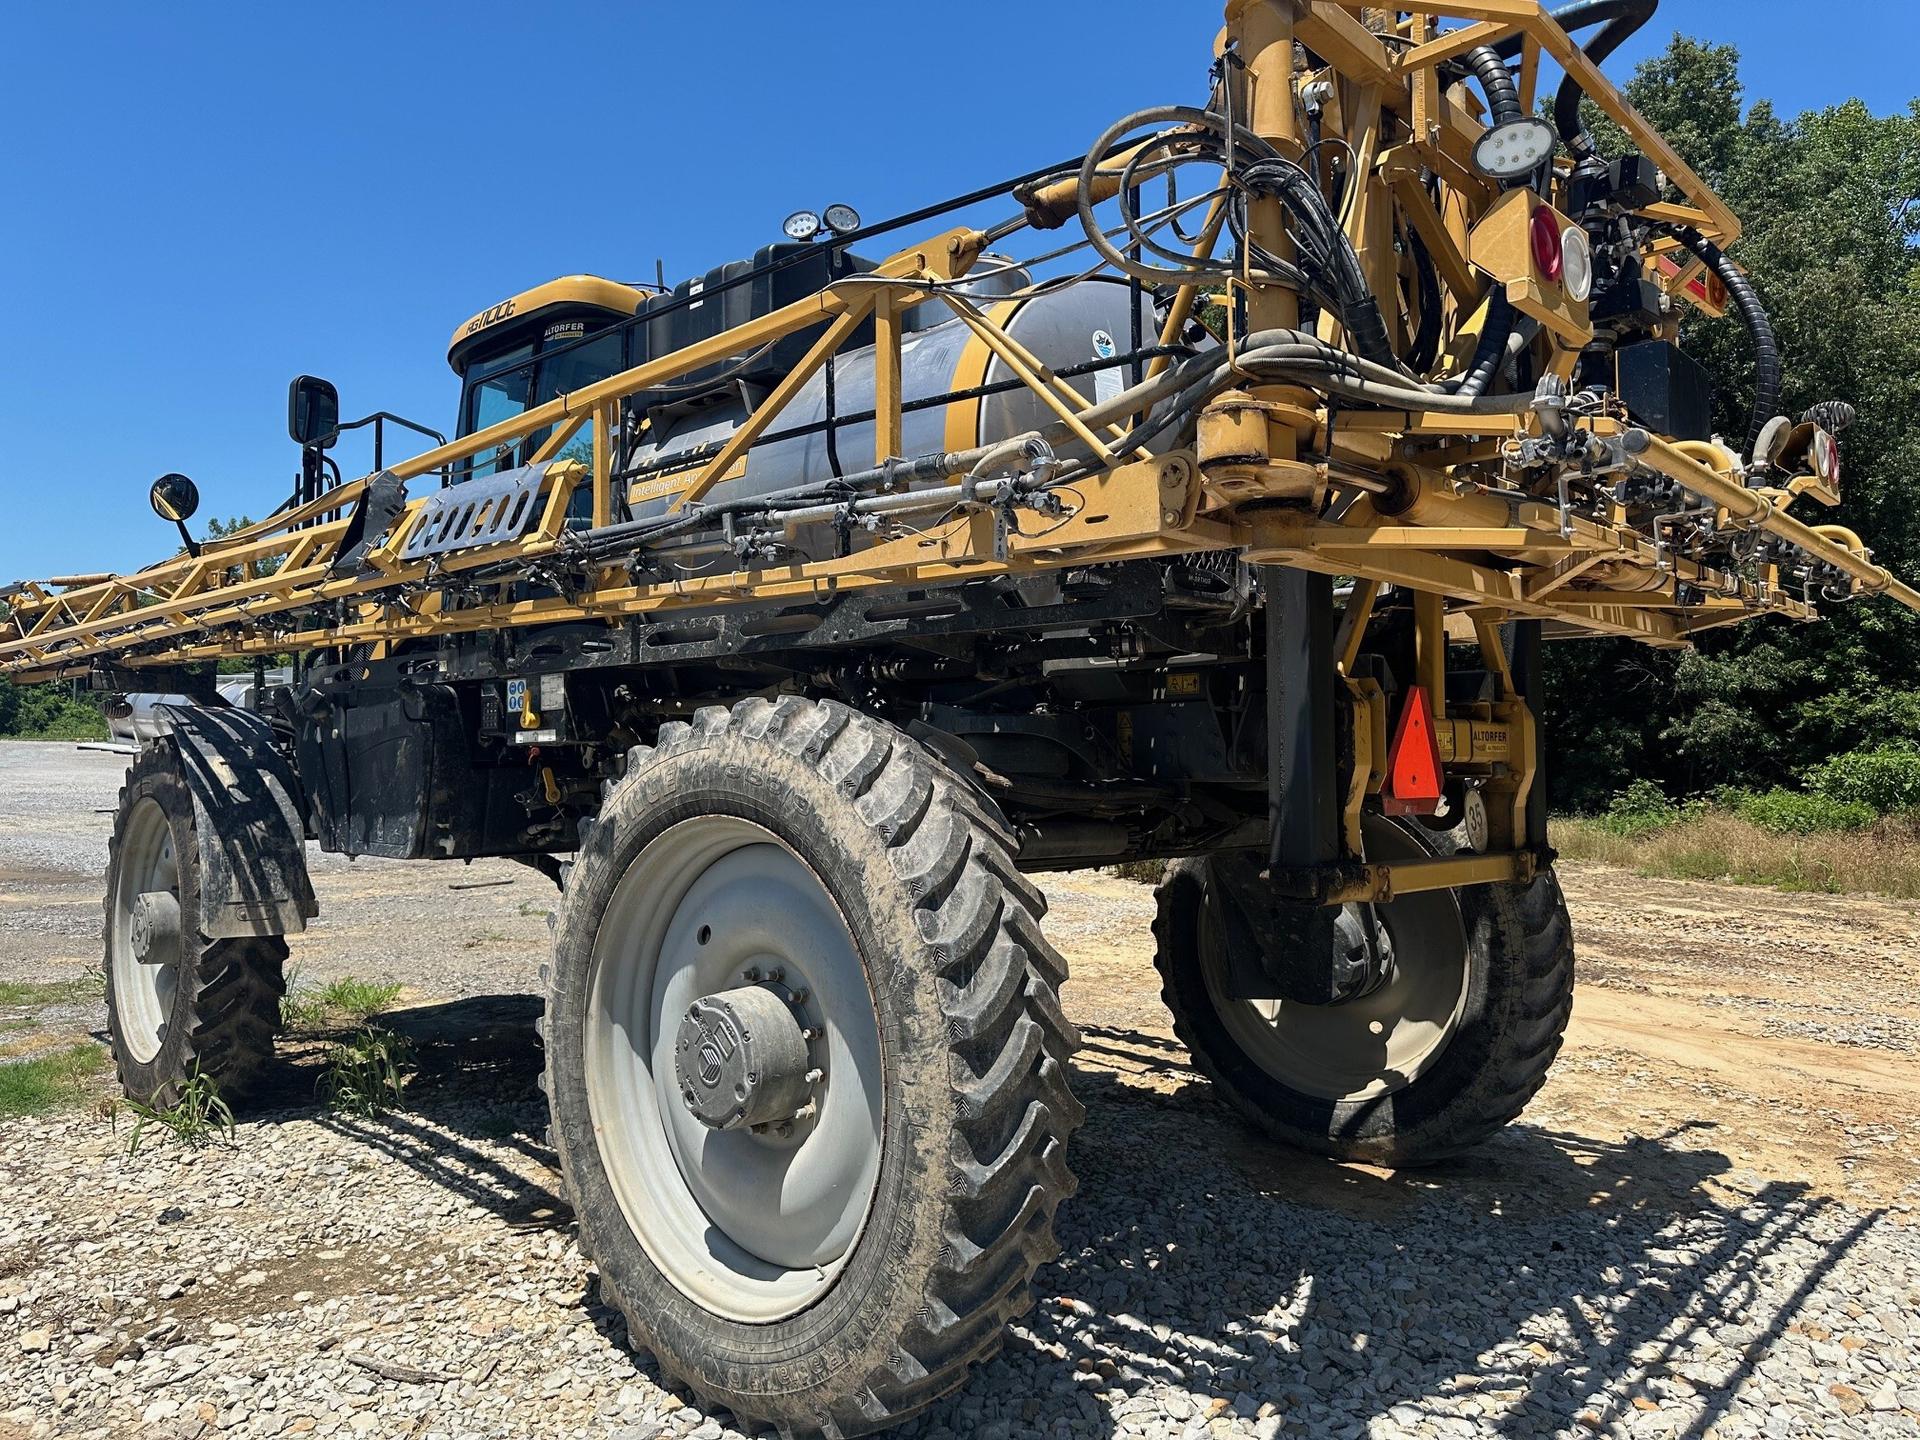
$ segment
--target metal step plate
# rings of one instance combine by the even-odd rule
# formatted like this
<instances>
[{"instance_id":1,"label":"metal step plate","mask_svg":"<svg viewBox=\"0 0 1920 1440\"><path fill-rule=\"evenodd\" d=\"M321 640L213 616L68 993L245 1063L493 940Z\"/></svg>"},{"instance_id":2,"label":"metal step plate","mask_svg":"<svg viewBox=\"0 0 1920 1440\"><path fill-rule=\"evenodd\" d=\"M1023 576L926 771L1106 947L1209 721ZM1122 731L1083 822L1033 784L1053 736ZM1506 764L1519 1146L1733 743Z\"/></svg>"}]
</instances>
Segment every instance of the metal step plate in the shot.
<instances>
[{"instance_id":1,"label":"metal step plate","mask_svg":"<svg viewBox=\"0 0 1920 1440\"><path fill-rule=\"evenodd\" d=\"M539 520L542 483L552 462L546 462L451 486L427 498L422 518L412 527L401 553L403 559L410 560L517 539L529 532Z\"/></svg>"}]
</instances>

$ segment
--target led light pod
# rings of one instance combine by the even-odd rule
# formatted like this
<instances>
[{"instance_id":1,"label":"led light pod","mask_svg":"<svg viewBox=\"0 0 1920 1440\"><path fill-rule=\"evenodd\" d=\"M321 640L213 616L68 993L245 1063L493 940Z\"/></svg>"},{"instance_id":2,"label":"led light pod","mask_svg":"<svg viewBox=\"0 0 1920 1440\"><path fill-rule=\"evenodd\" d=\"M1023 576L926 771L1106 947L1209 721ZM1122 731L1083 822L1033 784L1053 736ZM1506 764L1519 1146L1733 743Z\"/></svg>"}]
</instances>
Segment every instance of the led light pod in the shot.
<instances>
[{"instance_id":1,"label":"led light pod","mask_svg":"<svg viewBox=\"0 0 1920 1440\"><path fill-rule=\"evenodd\" d=\"M1552 125L1540 117L1526 117L1489 128L1476 142L1472 151L1473 164L1482 175L1494 180L1511 181L1530 175L1552 157L1557 147L1558 137Z\"/></svg>"},{"instance_id":2,"label":"led light pod","mask_svg":"<svg viewBox=\"0 0 1920 1440\"><path fill-rule=\"evenodd\" d=\"M783 231L789 239L801 242L811 240L820 233L823 224L821 216L814 212L803 210L790 215L783 224Z\"/></svg>"}]
</instances>

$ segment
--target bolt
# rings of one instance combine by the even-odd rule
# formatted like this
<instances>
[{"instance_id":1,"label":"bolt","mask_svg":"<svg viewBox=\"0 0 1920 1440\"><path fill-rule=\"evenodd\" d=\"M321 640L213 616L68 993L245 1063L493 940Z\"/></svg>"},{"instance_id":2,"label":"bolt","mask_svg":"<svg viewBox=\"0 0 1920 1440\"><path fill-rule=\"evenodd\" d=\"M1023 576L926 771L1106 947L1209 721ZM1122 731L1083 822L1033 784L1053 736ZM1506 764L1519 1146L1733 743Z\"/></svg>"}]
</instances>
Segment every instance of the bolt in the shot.
<instances>
[{"instance_id":1,"label":"bolt","mask_svg":"<svg viewBox=\"0 0 1920 1440\"><path fill-rule=\"evenodd\" d=\"M820 1028L808 1026L804 1028L802 1032L804 1041L814 1041L820 1039L823 1033Z\"/></svg>"},{"instance_id":2,"label":"bolt","mask_svg":"<svg viewBox=\"0 0 1920 1440\"><path fill-rule=\"evenodd\" d=\"M816 1067L808 1071L805 1076L806 1083L811 1084L818 1084L824 1077L824 1070Z\"/></svg>"},{"instance_id":3,"label":"bolt","mask_svg":"<svg viewBox=\"0 0 1920 1440\"><path fill-rule=\"evenodd\" d=\"M812 1101L808 1101L797 1110L792 1117L795 1122L811 1118L817 1113L817 1107Z\"/></svg>"},{"instance_id":4,"label":"bolt","mask_svg":"<svg viewBox=\"0 0 1920 1440\"><path fill-rule=\"evenodd\" d=\"M810 991L803 987L793 992L789 1003L795 1006L799 1006L809 998Z\"/></svg>"},{"instance_id":5,"label":"bolt","mask_svg":"<svg viewBox=\"0 0 1920 1440\"><path fill-rule=\"evenodd\" d=\"M782 1121L774 1129L774 1133L781 1137L790 1137L794 1132L794 1127L791 1121Z\"/></svg>"},{"instance_id":6,"label":"bolt","mask_svg":"<svg viewBox=\"0 0 1920 1440\"><path fill-rule=\"evenodd\" d=\"M784 968L776 967L767 971L766 978L769 983L778 983L784 980L785 976Z\"/></svg>"},{"instance_id":7,"label":"bolt","mask_svg":"<svg viewBox=\"0 0 1920 1440\"><path fill-rule=\"evenodd\" d=\"M748 967L743 973L743 979L750 983L755 983L759 981L761 977L760 972L757 967Z\"/></svg>"},{"instance_id":8,"label":"bolt","mask_svg":"<svg viewBox=\"0 0 1920 1440\"><path fill-rule=\"evenodd\" d=\"M1165 510L1162 515L1163 523L1170 525L1177 524L1179 519L1178 513L1171 510Z\"/></svg>"}]
</instances>

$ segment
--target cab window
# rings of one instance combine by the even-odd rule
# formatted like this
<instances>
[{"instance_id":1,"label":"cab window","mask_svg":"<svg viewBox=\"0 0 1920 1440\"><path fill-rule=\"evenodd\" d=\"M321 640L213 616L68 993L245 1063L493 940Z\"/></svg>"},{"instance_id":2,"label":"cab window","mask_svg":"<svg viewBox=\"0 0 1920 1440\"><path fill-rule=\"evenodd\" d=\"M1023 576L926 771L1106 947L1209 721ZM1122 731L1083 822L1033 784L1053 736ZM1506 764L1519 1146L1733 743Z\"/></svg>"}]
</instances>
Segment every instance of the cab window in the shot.
<instances>
[{"instance_id":1,"label":"cab window","mask_svg":"<svg viewBox=\"0 0 1920 1440\"><path fill-rule=\"evenodd\" d=\"M624 335L616 330L583 343L575 342L542 361L539 367L535 404L542 404L611 376L621 370L624 350ZM562 450L558 458L580 460L591 464L592 450L591 427L586 427ZM534 437L529 453L545 440L550 431L543 430Z\"/></svg>"},{"instance_id":2,"label":"cab window","mask_svg":"<svg viewBox=\"0 0 1920 1440\"><path fill-rule=\"evenodd\" d=\"M473 379L469 384L461 434L471 434L524 412L529 406L533 392L532 345L517 348L498 358L486 373ZM466 478L490 475L515 463L509 454L492 454L474 457L467 472L455 478Z\"/></svg>"}]
</instances>

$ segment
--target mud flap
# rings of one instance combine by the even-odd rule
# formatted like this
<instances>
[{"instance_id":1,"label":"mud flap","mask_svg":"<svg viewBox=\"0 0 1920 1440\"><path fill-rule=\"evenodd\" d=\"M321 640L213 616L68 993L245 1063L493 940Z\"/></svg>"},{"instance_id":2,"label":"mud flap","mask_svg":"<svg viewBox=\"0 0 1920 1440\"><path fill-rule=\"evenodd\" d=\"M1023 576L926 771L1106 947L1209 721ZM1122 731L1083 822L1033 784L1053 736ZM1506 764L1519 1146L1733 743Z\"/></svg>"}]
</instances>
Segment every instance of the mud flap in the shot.
<instances>
[{"instance_id":1,"label":"mud flap","mask_svg":"<svg viewBox=\"0 0 1920 1440\"><path fill-rule=\"evenodd\" d=\"M305 826L298 798L302 792L290 764L275 747L272 727L263 717L238 709L166 705L157 708L168 724L194 804L200 862L200 929L210 940L299 933L319 910L305 864Z\"/></svg>"}]
</instances>

